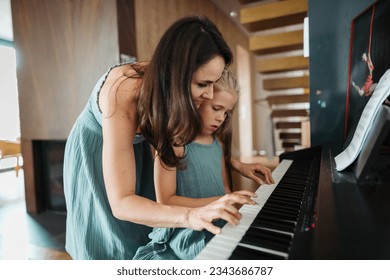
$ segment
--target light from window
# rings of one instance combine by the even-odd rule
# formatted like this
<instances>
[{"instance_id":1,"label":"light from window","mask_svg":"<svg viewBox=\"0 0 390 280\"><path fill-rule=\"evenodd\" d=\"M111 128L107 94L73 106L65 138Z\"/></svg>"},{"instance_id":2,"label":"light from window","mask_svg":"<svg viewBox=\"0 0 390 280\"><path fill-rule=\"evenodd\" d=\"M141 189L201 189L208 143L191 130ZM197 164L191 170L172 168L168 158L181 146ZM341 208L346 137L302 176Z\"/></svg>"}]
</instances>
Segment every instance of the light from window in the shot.
<instances>
[{"instance_id":1,"label":"light from window","mask_svg":"<svg viewBox=\"0 0 390 280\"><path fill-rule=\"evenodd\" d=\"M18 93L17 89L16 66L16 58L15 49L10 47L0 45L0 118L0 140L9 140L13 141L20 137L20 121L19 116Z\"/></svg>"}]
</instances>

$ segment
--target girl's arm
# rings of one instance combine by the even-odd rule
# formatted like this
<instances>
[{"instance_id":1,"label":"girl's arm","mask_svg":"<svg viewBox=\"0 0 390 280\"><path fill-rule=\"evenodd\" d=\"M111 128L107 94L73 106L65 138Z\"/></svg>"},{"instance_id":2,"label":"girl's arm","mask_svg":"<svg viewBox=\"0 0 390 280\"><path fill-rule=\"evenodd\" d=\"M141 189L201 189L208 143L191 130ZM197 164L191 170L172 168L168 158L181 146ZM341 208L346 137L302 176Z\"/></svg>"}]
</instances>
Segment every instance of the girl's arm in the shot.
<instances>
[{"instance_id":1,"label":"girl's arm","mask_svg":"<svg viewBox=\"0 0 390 280\"><path fill-rule=\"evenodd\" d=\"M232 192L231 188L233 187L231 186L230 186L227 169L226 167L226 163L224 154L222 154L221 162L222 176L223 181L224 185L225 193L227 194ZM221 139L217 139L217 140L221 147L222 151L224 151L223 143L219 140Z\"/></svg>"}]
</instances>

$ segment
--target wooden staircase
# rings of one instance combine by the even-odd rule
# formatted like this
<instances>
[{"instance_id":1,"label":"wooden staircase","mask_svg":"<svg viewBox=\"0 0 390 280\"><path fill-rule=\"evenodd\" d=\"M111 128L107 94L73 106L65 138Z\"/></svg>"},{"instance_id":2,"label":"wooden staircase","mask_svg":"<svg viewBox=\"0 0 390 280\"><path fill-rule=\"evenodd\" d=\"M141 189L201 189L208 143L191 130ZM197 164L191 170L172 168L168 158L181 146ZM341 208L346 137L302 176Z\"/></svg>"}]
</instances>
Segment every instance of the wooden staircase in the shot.
<instances>
[{"instance_id":1,"label":"wooden staircase","mask_svg":"<svg viewBox=\"0 0 390 280\"><path fill-rule=\"evenodd\" d=\"M261 75L263 82L263 89L266 97L255 98L254 103L266 102L270 109L275 139L275 150L293 151L297 146L302 145L302 121L307 121L309 117L309 59L303 56L304 33L303 28L303 23L308 11L308 0L261 1L257 0L239 0L242 7L240 11L240 22L250 33L249 48L256 56L256 71ZM257 106L257 107L260 111L262 107Z\"/></svg>"}]
</instances>

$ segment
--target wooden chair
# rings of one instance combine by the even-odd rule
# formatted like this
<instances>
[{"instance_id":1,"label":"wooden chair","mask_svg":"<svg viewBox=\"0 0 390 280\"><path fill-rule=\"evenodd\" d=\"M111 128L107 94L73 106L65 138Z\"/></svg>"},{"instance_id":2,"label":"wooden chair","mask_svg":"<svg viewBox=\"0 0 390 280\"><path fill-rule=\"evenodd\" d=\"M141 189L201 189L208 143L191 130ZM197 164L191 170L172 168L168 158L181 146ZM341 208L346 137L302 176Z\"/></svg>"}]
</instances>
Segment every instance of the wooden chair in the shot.
<instances>
[{"instance_id":1,"label":"wooden chair","mask_svg":"<svg viewBox=\"0 0 390 280\"><path fill-rule=\"evenodd\" d=\"M20 141L14 141L0 140L0 162L2 159L9 158L16 158L16 167L15 165L16 177L17 175L18 177L19 171L22 167L20 164L20 157L22 156L21 151L21 145Z\"/></svg>"}]
</instances>

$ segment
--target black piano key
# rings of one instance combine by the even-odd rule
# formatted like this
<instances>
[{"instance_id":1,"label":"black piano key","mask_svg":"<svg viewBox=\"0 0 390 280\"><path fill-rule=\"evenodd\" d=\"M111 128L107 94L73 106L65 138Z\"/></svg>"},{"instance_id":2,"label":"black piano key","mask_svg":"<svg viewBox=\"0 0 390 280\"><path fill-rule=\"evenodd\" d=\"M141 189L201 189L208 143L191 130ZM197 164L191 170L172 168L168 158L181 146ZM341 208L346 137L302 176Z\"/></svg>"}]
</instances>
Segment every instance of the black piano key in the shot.
<instances>
[{"instance_id":1,"label":"black piano key","mask_svg":"<svg viewBox=\"0 0 390 280\"><path fill-rule=\"evenodd\" d=\"M260 251L252 249L238 245L235 249L232 254L229 258L229 260L280 260L285 259L284 257L277 255Z\"/></svg>"},{"instance_id":2,"label":"black piano key","mask_svg":"<svg viewBox=\"0 0 390 280\"><path fill-rule=\"evenodd\" d=\"M287 198L280 197L274 196L270 196L267 201L269 200L275 202L285 203L289 205L301 206L299 205L301 205L301 201Z\"/></svg>"},{"instance_id":3,"label":"black piano key","mask_svg":"<svg viewBox=\"0 0 390 280\"><path fill-rule=\"evenodd\" d=\"M282 180L286 180L288 178L295 178L305 180L307 180L307 174L303 173L294 173L296 174L289 172L287 173L285 173L285 174L282 179Z\"/></svg>"},{"instance_id":4,"label":"black piano key","mask_svg":"<svg viewBox=\"0 0 390 280\"><path fill-rule=\"evenodd\" d=\"M303 194L293 194L286 192L282 191L284 190L280 190L278 191L274 191L273 195L280 197L282 197L292 199L299 201L301 201L303 196Z\"/></svg>"},{"instance_id":5,"label":"black piano key","mask_svg":"<svg viewBox=\"0 0 390 280\"><path fill-rule=\"evenodd\" d=\"M264 214L259 215L259 218L269 220L267 221L272 221L276 223L277 223L286 224L284 223L292 224L296 225L296 220L290 220L279 217L274 215L270 215L266 213L262 213Z\"/></svg>"},{"instance_id":6,"label":"black piano key","mask_svg":"<svg viewBox=\"0 0 390 280\"><path fill-rule=\"evenodd\" d=\"M295 178L282 178L284 179L279 182L279 183L284 184L286 184L294 186L294 185L299 186L305 186L307 183L307 179Z\"/></svg>"},{"instance_id":7,"label":"black piano key","mask_svg":"<svg viewBox=\"0 0 390 280\"><path fill-rule=\"evenodd\" d=\"M276 192L274 191L276 193L272 193L272 194L268 199L270 198L281 197L281 198L284 197L287 199L293 200L295 201L299 201L303 198L297 197L299 198L292 196L288 196L288 193L283 192L283 190L280 190Z\"/></svg>"},{"instance_id":8,"label":"black piano key","mask_svg":"<svg viewBox=\"0 0 390 280\"><path fill-rule=\"evenodd\" d=\"M269 200L269 204L274 205L279 205L283 206L288 207L299 210L301 206L301 203L299 202L293 203L290 201L281 200L276 198L273 198L270 202Z\"/></svg>"},{"instance_id":9,"label":"black piano key","mask_svg":"<svg viewBox=\"0 0 390 280\"><path fill-rule=\"evenodd\" d=\"M280 205L283 206L287 206L285 207L279 207L278 208L277 203L273 204L268 204L263 206L262 209L267 209L268 211L272 211L274 209L278 209L282 210L278 212L283 212L283 211L287 213L299 213L300 209L299 207L295 207L295 204L293 208L288 208L288 205ZM261 209L259 213L260 214L261 214Z\"/></svg>"},{"instance_id":10,"label":"black piano key","mask_svg":"<svg viewBox=\"0 0 390 280\"><path fill-rule=\"evenodd\" d=\"M281 181L293 181L297 180L302 181L306 181L307 179L307 174L303 173L304 172L298 173L294 173L289 171L284 174L283 178L281 178Z\"/></svg>"},{"instance_id":11,"label":"black piano key","mask_svg":"<svg viewBox=\"0 0 390 280\"><path fill-rule=\"evenodd\" d=\"M283 193L295 195L303 195L304 191L300 190L299 190L288 188L279 187L277 188L272 192L275 193Z\"/></svg>"},{"instance_id":12,"label":"black piano key","mask_svg":"<svg viewBox=\"0 0 390 280\"><path fill-rule=\"evenodd\" d=\"M292 184L305 185L307 181L307 177L306 179L304 179L293 177L285 176L287 177L282 177L284 178L280 181L283 183L288 183Z\"/></svg>"},{"instance_id":13,"label":"black piano key","mask_svg":"<svg viewBox=\"0 0 390 280\"><path fill-rule=\"evenodd\" d=\"M283 217L276 215L266 213L262 213L261 215L266 218L270 220L277 221L286 221L294 223L296 223L296 220L294 219L287 219Z\"/></svg>"},{"instance_id":14,"label":"black piano key","mask_svg":"<svg viewBox=\"0 0 390 280\"><path fill-rule=\"evenodd\" d=\"M260 213L263 215L264 214L268 214L269 217L274 217L279 218L285 220L287 220L296 221L297 219L298 214L296 213L287 213L280 211L272 210L265 208L265 209L263 208Z\"/></svg>"},{"instance_id":15,"label":"black piano key","mask_svg":"<svg viewBox=\"0 0 390 280\"><path fill-rule=\"evenodd\" d=\"M297 205L293 205L290 203L286 202L282 203L279 201L272 200L268 200L264 206L263 207L266 205L268 205L272 207L281 208L289 209L299 211L300 208L301 210L301 204L299 203L295 204Z\"/></svg>"},{"instance_id":16,"label":"black piano key","mask_svg":"<svg viewBox=\"0 0 390 280\"><path fill-rule=\"evenodd\" d=\"M306 172L311 169L310 168L311 162L309 161L305 164L296 162L294 161L295 162L291 165L289 170L288 170L291 174L291 172L298 173L302 173L306 171Z\"/></svg>"},{"instance_id":17,"label":"black piano key","mask_svg":"<svg viewBox=\"0 0 390 280\"><path fill-rule=\"evenodd\" d=\"M277 220L266 217L258 216L260 217L256 217L251 226L256 227L260 227L267 228L275 230L283 231L291 233L293 233L295 228L295 223L291 221Z\"/></svg>"},{"instance_id":18,"label":"black piano key","mask_svg":"<svg viewBox=\"0 0 390 280\"><path fill-rule=\"evenodd\" d=\"M277 215L282 218L286 218L288 220L297 220L297 219L299 212L295 211L291 211L280 209L270 208L266 206L265 206L261 209L261 213L267 213L271 215Z\"/></svg>"},{"instance_id":19,"label":"black piano key","mask_svg":"<svg viewBox=\"0 0 390 280\"><path fill-rule=\"evenodd\" d=\"M279 193L283 194L284 193L299 194L303 194L305 192L305 188L303 188L299 189L295 187L282 186L279 188L277 188L273 191L271 196L274 196Z\"/></svg>"},{"instance_id":20,"label":"black piano key","mask_svg":"<svg viewBox=\"0 0 390 280\"><path fill-rule=\"evenodd\" d=\"M295 160L294 162L290 167L288 170L288 173L301 174L308 171L310 168L310 162L308 165L296 164Z\"/></svg>"},{"instance_id":21,"label":"black piano key","mask_svg":"<svg viewBox=\"0 0 390 280\"><path fill-rule=\"evenodd\" d=\"M299 212L300 208L299 206L294 206L283 204L273 202L269 202L265 204L267 205L262 206L264 207L262 208L266 207L270 207L271 209L275 208L279 209L283 209L293 211Z\"/></svg>"},{"instance_id":22,"label":"black piano key","mask_svg":"<svg viewBox=\"0 0 390 280\"><path fill-rule=\"evenodd\" d=\"M292 236L288 234L270 231L254 227L250 227L242 239L241 243L252 245L258 247L260 247L282 252L288 252L291 244Z\"/></svg>"},{"instance_id":23,"label":"black piano key","mask_svg":"<svg viewBox=\"0 0 390 280\"><path fill-rule=\"evenodd\" d=\"M292 191L301 192L301 193L305 191L306 187L305 186L301 186L286 184L283 184L279 185L276 189L288 190Z\"/></svg>"},{"instance_id":24,"label":"black piano key","mask_svg":"<svg viewBox=\"0 0 390 280\"><path fill-rule=\"evenodd\" d=\"M283 182L279 184L278 187L280 186L280 187L293 189L295 190L304 191L306 186L306 183L301 183L287 182Z\"/></svg>"}]
</instances>

